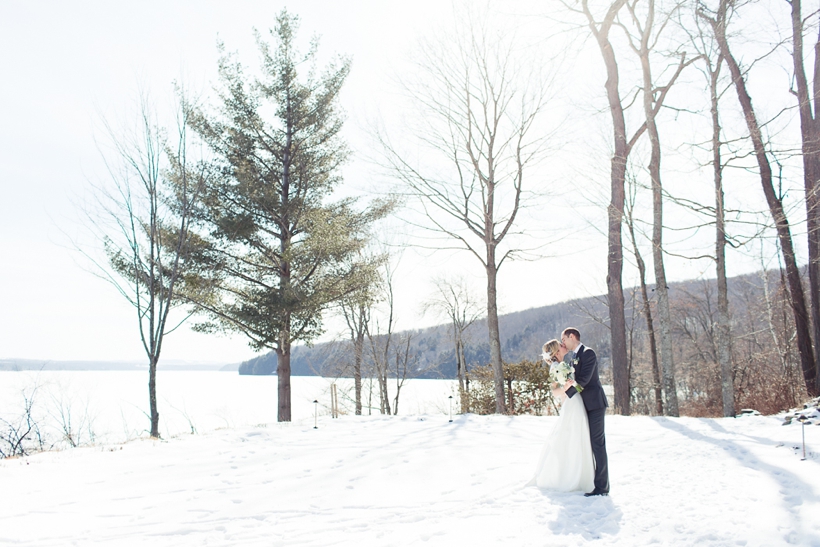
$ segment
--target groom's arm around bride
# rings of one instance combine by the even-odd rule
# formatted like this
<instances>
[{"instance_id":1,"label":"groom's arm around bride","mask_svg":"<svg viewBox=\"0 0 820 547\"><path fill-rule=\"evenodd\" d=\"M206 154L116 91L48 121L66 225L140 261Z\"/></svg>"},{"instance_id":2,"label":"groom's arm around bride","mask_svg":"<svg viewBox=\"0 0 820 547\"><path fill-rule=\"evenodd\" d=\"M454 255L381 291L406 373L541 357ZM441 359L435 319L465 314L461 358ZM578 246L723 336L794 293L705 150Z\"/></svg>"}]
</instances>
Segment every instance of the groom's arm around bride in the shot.
<instances>
[{"instance_id":1,"label":"groom's arm around bride","mask_svg":"<svg viewBox=\"0 0 820 547\"><path fill-rule=\"evenodd\" d=\"M565 360L569 360L575 369L575 383L581 387L580 390L573 386L566 391L566 396L570 398L583 390L582 396L587 409L604 408L608 406L604 392L599 377L598 371L597 356L593 350L579 343L577 347L578 352L573 359L572 353L568 353Z\"/></svg>"}]
</instances>

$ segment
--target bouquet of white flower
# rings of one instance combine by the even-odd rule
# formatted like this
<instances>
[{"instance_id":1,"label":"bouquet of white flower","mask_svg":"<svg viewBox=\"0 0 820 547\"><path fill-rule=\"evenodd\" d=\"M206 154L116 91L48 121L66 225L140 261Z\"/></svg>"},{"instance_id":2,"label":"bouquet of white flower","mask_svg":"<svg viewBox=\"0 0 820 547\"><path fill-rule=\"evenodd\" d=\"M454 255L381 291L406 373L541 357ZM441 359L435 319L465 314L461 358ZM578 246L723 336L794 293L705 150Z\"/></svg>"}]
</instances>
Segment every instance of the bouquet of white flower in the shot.
<instances>
[{"instance_id":1,"label":"bouquet of white flower","mask_svg":"<svg viewBox=\"0 0 820 547\"><path fill-rule=\"evenodd\" d=\"M551 383L556 383L560 386L562 386L566 383L568 379L574 379L575 368L571 364L562 362L552 362L550 365L549 378Z\"/></svg>"}]
</instances>

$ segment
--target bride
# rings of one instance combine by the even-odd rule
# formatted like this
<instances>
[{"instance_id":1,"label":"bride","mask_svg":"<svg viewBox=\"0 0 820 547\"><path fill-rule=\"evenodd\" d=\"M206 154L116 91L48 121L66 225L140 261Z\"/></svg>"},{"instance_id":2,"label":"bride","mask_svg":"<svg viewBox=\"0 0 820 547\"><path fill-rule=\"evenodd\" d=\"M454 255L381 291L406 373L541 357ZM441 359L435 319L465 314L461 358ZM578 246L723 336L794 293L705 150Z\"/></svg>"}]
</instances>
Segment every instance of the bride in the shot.
<instances>
[{"instance_id":1,"label":"bride","mask_svg":"<svg viewBox=\"0 0 820 547\"><path fill-rule=\"evenodd\" d=\"M591 447L587 412L581 397L566 398L565 392L573 383L569 381L564 385L552 384L554 396L558 397L562 402L558 420L542 449L534 477L529 484L542 488L566 492L571 491L590 492L594 487L594 461ZM567 353L567 348L557 340L553 339L546 343L543 348L545 361L548 366L555 362L560 362Z\"/></svg>"}]
</instances>

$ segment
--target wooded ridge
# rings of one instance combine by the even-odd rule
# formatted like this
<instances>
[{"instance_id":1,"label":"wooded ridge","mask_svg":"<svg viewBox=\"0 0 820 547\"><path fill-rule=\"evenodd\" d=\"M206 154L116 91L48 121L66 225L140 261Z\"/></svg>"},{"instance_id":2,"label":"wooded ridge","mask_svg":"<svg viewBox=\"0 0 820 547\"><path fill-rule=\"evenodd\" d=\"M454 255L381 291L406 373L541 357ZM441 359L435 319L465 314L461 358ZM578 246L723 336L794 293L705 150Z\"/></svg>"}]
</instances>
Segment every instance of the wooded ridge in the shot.
<instances>
[{"instance_id":1,"label":"wooded ridge","mask_svg":"<svg viewBox=\"0 0 820 547\"><path fill-rule=\"evenodd\" d=\"M581 330L583 342L596 351L602 372L605 376L609 374L611 354L605 295L598 295L499 315L503 358L505 362L540 359L542 344L552 338L558 338L563 328L574 326ZM456 361L450 324L442 324L401 334L411 335L411 352L415 357L414 377L456 379ZM291 359L293 375L305 376L318 375L349 377L350 341L335 341L313 345L295 347ZM759 301L765 300L763 281L768 277L770 287L779 283L779 274L775 272L757 272L728 279L733 316L746 314L750 294ZM683 303L691 304L701 298L706 304L717 297L716 279L705 280L691 280L668 284L675 322L687 322L687 311ZM469 368L489 363L490 356L485 317L467 328L465 352ZM646 336L646 327L639 310L638 287L625 290L628 326L633 345ZM251 375L275 374L276 366L275 352L271 352L239 364L239 373ZM680 338L675 342L683 344L691 341Z\"/></svg>"}]
</instances>

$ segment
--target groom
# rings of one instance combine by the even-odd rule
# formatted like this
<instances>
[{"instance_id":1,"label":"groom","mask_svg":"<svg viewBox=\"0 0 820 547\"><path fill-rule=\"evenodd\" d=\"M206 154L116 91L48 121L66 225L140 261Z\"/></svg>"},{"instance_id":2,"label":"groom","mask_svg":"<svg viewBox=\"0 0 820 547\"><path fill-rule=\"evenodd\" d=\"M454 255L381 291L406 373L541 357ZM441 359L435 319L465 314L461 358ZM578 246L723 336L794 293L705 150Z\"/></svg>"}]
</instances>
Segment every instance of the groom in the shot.
<instances>
[{"instance_id":1,"label":"groom","mask_svg":"<svg viewBox=\"0 0 820 547\"><path fill-rule=\"evenodd\" d=\"M584 346L580 341L580 332L574 328L567 328L562 332L561 339L568 351L564 360L570 362L575 367L575 382L581 389L572 386L566 391L566 395L570 398L579 393L582 399L587 412L591 445L595 463L594 490L584 496L606 496L609 492L608 470L604 428L604 416L608 403L599 378L596 355L593 350Z\"/></svg>"}]
</instances>

